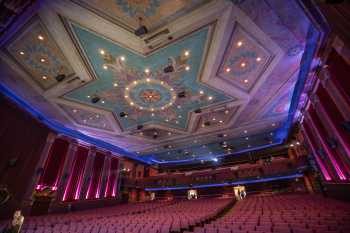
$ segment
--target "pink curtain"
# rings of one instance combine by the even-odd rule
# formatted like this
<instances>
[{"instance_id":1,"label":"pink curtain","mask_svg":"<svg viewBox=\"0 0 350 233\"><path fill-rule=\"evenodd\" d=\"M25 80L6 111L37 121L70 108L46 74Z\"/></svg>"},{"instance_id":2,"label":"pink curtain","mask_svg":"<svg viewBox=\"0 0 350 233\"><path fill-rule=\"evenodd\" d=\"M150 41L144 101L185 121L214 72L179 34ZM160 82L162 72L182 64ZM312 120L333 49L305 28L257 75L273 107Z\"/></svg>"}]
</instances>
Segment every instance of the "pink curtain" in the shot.
<instances>
[{"instance_id":1,"label":"pink curtain","mask_svg":"<svg viewBox=\"0 0 350 233\"><path fill-rule=\"evenodd\" d=\"M74 162L65 190L62 201L69 201L78 200L80 196L80 192L84 174L89 149L83 146L78 146L75 156Z\"/></svg>"},{"instance_id":2,"label":"pink curtain","mask_svg":"<svg viewBox=\"0 0 350 233\"><path fill-rule=\"evenodd\" d=\"M303 125L304 129L309 141L311 148L312 146L314 156L320 167L321 171L326 179L327 180L334 180L334 175L329 163L327 162L323 156L320 156L319 151L318 153L319 147L316 140L315 139L311 129L310 128L308 124L304 120Z\"/></svg>"},{"instance_id":3,"label":"pink curtain","mask_svg":"<svg viewBox=\"0 0 350 233\"><path fill-rule=\"evenodd\" d=\"M336 151L330 147L329 142L330 138L324 125L318 115L313 106L311 105L308 111L311 118L312 124L315 127L316 135L320 140L322 146L324 150L327 155L330 162L331 162L332 166L336 172L336 173L340 180L346 180L346 176L345 171L346 171L346 167L342 160L342 158L339 158L337 153L334 152Z\"/></svg>"},{"instance_id":4,"label":"pink curtain","mask_svg":"<svg viewBox=\"0 0 350 233\"><path fill-rule=\"evenodd\" d=\"M319 85L317 92L317 95L329 116L332 122L335 126L337 130L344 140L347 146L350 147L350 136L341 125L345 120L345 119L335 104L332 99L322 85Z\"/></svg>"},{"instance_id":5,"label":"pink curtain","mask_svg":"<svg viewBox=\"0 0 350 233\"><path fill-rule=\"evenodd\" d=\"M43 169L43 172L36 187L36 189L41 190L46 187L50 187L52 190L56 190L57 188L58 183L61 177L63 168L65 161L69 145L69 142L63 139L59 138L57 138L53 143L49 151L49 153Z\"/></svg>"},{"instance_id":6,"label":"pink curtain","mask_svg":"<svg viewBox=\"0 0 350 233\"><path fill-rule=\"evenodd\" d=\"M108 177L105 192L105 197L107 198L111 198L116 196L116 191L118 184L117 185L118 179L118 169L119 161L118 159L113 157L112 159L111 157L111 163L110 165Z\"/></svg>"},{"instance_id":7,"label":"pink curtain","mask_svg":"<svg viewBox=\"0 0 350 233\"><path fill-rule=\"evenodd\" d=\"M334 49L330 54L327 61L328 68L331 74L331 77L336 86L344 97L350 104L350 66Z\"/></svg>"},{"instance_id":8,"label":"pink curtain","mask_svg":"<svg viewBox=\"0 0 350 233\"><path fill-rule=\"evenodd\" d=\"M86 196L86 199L96 199L100 198L100 192L102 177L103 168L104 164L105 154L104 154L101 152L96 152L96 153L93 164L92 173L89 184Z\"/></svg>"}]
</instances>

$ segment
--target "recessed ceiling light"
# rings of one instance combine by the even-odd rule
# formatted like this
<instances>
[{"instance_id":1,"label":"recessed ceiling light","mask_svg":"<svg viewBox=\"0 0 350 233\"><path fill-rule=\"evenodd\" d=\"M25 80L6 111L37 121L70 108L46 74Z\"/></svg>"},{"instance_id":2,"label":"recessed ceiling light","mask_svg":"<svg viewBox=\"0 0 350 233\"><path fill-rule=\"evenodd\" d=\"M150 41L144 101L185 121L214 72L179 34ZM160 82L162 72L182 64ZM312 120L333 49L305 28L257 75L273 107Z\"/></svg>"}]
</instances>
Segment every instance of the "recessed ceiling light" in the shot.
<instances>
[{"instance_id":1,"label":"recessed ceiling light","mask_svg":"<svg viewBox=\"0 0 350 233\"><path fill-rule=\"evenodd\" d=\"M171 134L171 132L168 132L169 137Z\"/></svg>"},{"instance_id":2,"label":"recessed ceiling light","mask_svg":"<svg viewBox=\"0 0 350 233\"><path fill-rule=\"evenodd\" d=\"M114 87L118 87L118 84L116 83L113 84Z\"/></svg>"},{"instance_id":3,"label":"recessed ceiling light","mask_svg":"<svg viewBox=\"0 0 350 233\"><path fill-rule=\"evenodd\" d=\"M103 69L107 70L108 68L108 66L107 65L103 65Z\"/></svg>"},{"instance_id":4,"label":"recessed ceiling light","mask_svg":"<svg viewBox=\"0 0 350 233\"><path fill-rule=\"evenodd\" d=\"M44 37L42 35L38 35L37 39L38 38L40 40L44 40Z\"/></svg>"},{"instance_id":5,"label":"recessed ceiling light","mask_svg":"<svg viewBox=\"0 0 350 233\"><path fill-rule=\"evenodd\" d=\"M156 114L152 113L151 116L154 117L155 115Z\"/></svg>"},{"instance_id":6,"label":"recessed ceiling light","mask_svg":"<svg viewBox=\"0 0 350 233\"><path fill-rule=\"evenodd\" d=\"M245 61L244 63L243 61L240 65L241 67L245 67L246 65Z\"/></svg>"},{"instance_id":7,"label":"recessed ceiling light","mask_svg":"<svg viewBox=\"0 0 350 233\"><path fill-rule=\"evenodd\" d=\"M249 137L244 138L247 140L249 140Z\"/></svg>"},{"instance_id":8,"label":"recessed ceiling light","mask_svg":"<svg viewBox=\"0 0 350 233\"><path fill-rule=\"evenodd\" d=\"M170 88L170 91L174 91L174 89L172 88Z\"/></svg>"},{"instance_id":9,"label":"recessed ceiling light","mask_svg":"<svg viewBox=\"0 0 350 233\"><path fill-rule=\"evenodd\" d=\"M134 104L134 102L130 102L130 105L133 106Z\"/></svg>"},{"instance_id":10,"label":"recessed ceiling light","mask_svg":"<svg viewBox=\"0 0 350 233\"><path fill-rule=\"evenodd\" d=\"M178 105L177 108L180 109L181 109L181 105Z\"/></svg>"},{"instance_id":11,"label":"recessed ceiling light","mask_svg":"<svg viewBox=\"0 0 350 233\"><path fill-rule=\"evenodd\" d=\"M191 70L190 69L190 66L186 66L185 69L187 71Z\"/></svg>"},{"instance_id":12,"label":"recessed ceiling light","mask_svg":"<svg viewBox=\"0 0 350 233\"><path fill-rule=\"evenodd\" d=\"M121 56L120 59L121 61L125 61L125 57L123 56Z\"/></svg>"},{"instance_id":13,"label":"recessed ceiling light","mask_svg":"<svg viewBox=\"0 0 350 233\"><path fill-rule=\"evenodd\" d=\"M128 98L128 95L123 96L126 98Z\"/></svg>"},{"instance_id":14,"label":"recessed ceiling light","mask_svg":"<svg viewBox=\"0 0 350 233\"><path fill-rule=\"evenodd\" d=\"M43 81L44 80L47 80L47 76L42 76Z\"/></svg>"},{"instance_id":15,"label":"recessed ceiling light","mask_svg":"<svg viewBox=\"0 0 350 233\"><path fill-rule=\"evenodd\" d=\"M22 51L19 52L20 55L24 55L25 53Z\"/></svg>"},{"instance_id":16,"label":"recessed ceiling light","mask_svg":"<svg viewBox=\"0 0 350 233\"><path fill-rule=\"evenodd\" d=\"M205 93L203 92L205 91L201 90L198 92L202 95Z\"/></svg>"},{"instance_id":17,"label":"recessed ceiling light","mask_svg":"<svg viewBox=\"0 0 350 233\"><path fill-rule=\"evenodd\" d=\"M248 79L244 79L244 83L248 83Z\"/></svg>"},{"instance_id":18,"label":"recessed ceiling light","mask_svg":"<svg viewBox=\"0 0 350 233\"><path fill-rule=\"evenodd\" d=\"M147 77L146 82L150 82L150 78L148 78Z\"/></svg>"},{"instance_id":19,"label":"recessed ceiling light","mask_svg":"<svg viewBox=\"0 0 350 233\"><path fill-rule=\"evenodd\" d=\"M244 133L247 134L249 132L246 130L244 130Z\"/></svg>"},{"instance_id":20,"label":"recessed ceiling light","mask_svg":"<svg viewBox=\"0 0 350 233\"><path fill-rule=\"evenodd\" d=\"M102 100L101 103L104 104L105 102L106 101Z\"/></svg>"},{"instance_id":21,"label":"recessed ceiling light","mask_svg":"<svg viewBox=\"0 0 350 233\"><path fill-rule=\"evenodd\" d=\"M148 68L147 68L143 71L147 74L150 73L150 69Z\"/></svg>"},{"instance_id":22,"label":"recessed ceiling light","mask_svg":"<svg viewBox=\"0 0 350 233\"><path fill-rule=\"evenodd\" d=\"M262 61L261 60L261 57L257 57L256 60L258 62Z\"/></svg>"},{"instance_id":23,"label":"recessed ceiling light","mask_svg":"<svg viewBox=\"0 0 350 233\"><path fill-rule=\"evenodd\" d=\"M169 122L169 119L165 119L166 122Z\"/></svg>"},{"instance_id":24,"label":"recessed ceiling light","mask_svg":"<svg viewBox=\"0 0 350 233\"><path fill-rule=\"evenodd\" d=\"M213 98L214 97L210 96L209 95L208 100L212 100Z\"/></svg>"},{"instance_id":25,"label":"recessed ceiling light","mask_svg":"<svg viewBox=\"0 0 350 233\"><path fill-rule=\"evenodd\" d=\"M164 110L166 108L163 106L162 105L161 110Z\"/></svg>"},{"instance_id":26,"label":"recessed ceiling light","mask_svg":"<svg viewBox=\"0 0 350 233\"><path fill-rule=\"evenodd\" d=\"M184 54L186 57L190 55L190 52L188 50L184 52Z\"/></svg>"},{"instance_id":27,"label":"recessed ceiling light","mask_svg":"<svg viewBox=\"0 0 350 233\"><path fill-rule=\"evenodd\" d=\"M232 70L230 69L232 68L228 67L224 70L228 73Z\"/></svg>"},{"instance_id":28,"label":"recessed ceiling light","mask_svg":"<svg viewBox=\"0 0 350 233\"><path fill-rule=\"evenodd\" d=\"M135 80L133 83L136 85L138 82Z\"/></svg>"},{"instance_id":29,"label":"recessed ceiling light","mask_svg":"<svg viewBox=\"0 0 350 233\"><path fill-rule=\"evenodd\" d=\"M78 111L75 109L73 109L73 112L76 113Z\"/></svg>"},{"instance_id":30,"label":"recessed ceiling light","mask_svg":"<svg viewBox=\"0 0 350 233\"><path fill-rule=\"evenodd\" d=\"M43 64L46 60L44 58L41 58L40 60Z\"/></svg>"},{"instance_id":31,"label":"recessed ceiling light","mask_svg":"<svg viewBox=\"0 0 350 233\"><path fill-rule=\"evenodd\" d=\"M214 117L211 119L214 121L216 121L216 118Z\"/></svg>"},{"instance_id":32,"label":"recessed ceiling light","mask_svg":"<svg viewBox=\"0 0 350 233\"><path fill-rule=\"evenodd\" d=\"M164 81L159 82L161 83L162 86L164 83Z\"/></svg>"},{"instance_id":33,"label":"recessed ceiling light","mask_svg":"<svg viewBox=\"0 0 350 233\"><path fill-rule=\"evenodd\" d=\"M229 112L229 110L225 110L224 113L227 115Z\"/></svg>"},{"instance_id":34,"label":"recessed ceiling light","mask_svg":"<svg viewBox=\"0 0 350 233\"><path fill-rule=\"evenodd\" d=\"M238 41L237 44L238 47L240 47L244 44L243 43L242 41Z\"/></svg>"},{"instance_id":35,"label":"recessed ceiling light","mask_svg":"<svg viewBox=\"0 0 350 233\"><path fill-rule=\"evenodd\" d=\"M183 117L180 115L177 117L181 119Z\"/></svg>"},{"instance_id":36,"label":"recessed ceiling light","mask_svg":"<svg viewBox=\"0 0 350 233\"><path fill-rule=\"evenodd\" d=\"M126 86L125 90L129 90L128 86L127 88Z\"/></svg>"},{"instance_id":37,"label":"recessed ceiling light","mask_svg":"<svg viewBox=\"0 0 350 233\"><path fill-rule=\"evenodd\" d=\"M102 49L99 50L99 51L101 55L104 55L105 53L106 52Z\"/></svg>"},{"instance_id":38,"label":"recessed ceiling light","mask_svg":"<svg viewBox=\"0 0 350 233\"><path fill-rule=\"evenodd\" d=\"M154 108L151 108L152 113L154 110Z\"/></svg>"},{"instance_id":39,"label":"recessed ceiling light","mask_svg":"<svg viewBox=\"0 0 350 233\"><path fill-rule=\"evenodd\" d=\"M220 125L222 122L223 124L223 120L219 120Z\"/></svg>"},{"instance_id":40,"label":"recessed ceiling light","mask_svg":"<svg viewBox=\"0 0 350 233\"><path fill-rule=\"evenodd\" d=\"M90 94L89 96L88 94L87 98L91 98Z\"/></svg>"},{"instance_id":41,"label":"recessed ceiling light","mask_svg":"<svg viewBox=\"0 0 350 233\"><path fill-rule=\"evenodd\" d=\"M139 107L140 110L144 110L143 109L142 105L141 107Z\"/></svg>"}]
</instances>

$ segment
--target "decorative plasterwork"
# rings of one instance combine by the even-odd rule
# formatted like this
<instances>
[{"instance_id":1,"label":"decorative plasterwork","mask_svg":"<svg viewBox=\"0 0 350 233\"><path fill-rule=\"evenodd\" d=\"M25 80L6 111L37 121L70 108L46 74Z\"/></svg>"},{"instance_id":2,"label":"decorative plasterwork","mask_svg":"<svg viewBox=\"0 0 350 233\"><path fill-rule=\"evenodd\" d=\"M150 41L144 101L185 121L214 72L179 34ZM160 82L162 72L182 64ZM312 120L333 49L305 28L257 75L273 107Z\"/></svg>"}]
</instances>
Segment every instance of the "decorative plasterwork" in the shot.
<instances>
[{"instance_id":1,"label":"decorative plasterwork","mask_svg":"<svg viewBox=\"0 0 350 233\"><path fill-rule=\"evenodd\" d=\"M74 72L68 61L66 59L61 50L43 24L38 18L34 18L26 28L21 31L7 47L8 51L15 60L29 73L31 77L40 88L46 90L52 87L59 82L54 78L59 75L65 75L68 77L74 76Z\"/></svg>"}]
</instances>

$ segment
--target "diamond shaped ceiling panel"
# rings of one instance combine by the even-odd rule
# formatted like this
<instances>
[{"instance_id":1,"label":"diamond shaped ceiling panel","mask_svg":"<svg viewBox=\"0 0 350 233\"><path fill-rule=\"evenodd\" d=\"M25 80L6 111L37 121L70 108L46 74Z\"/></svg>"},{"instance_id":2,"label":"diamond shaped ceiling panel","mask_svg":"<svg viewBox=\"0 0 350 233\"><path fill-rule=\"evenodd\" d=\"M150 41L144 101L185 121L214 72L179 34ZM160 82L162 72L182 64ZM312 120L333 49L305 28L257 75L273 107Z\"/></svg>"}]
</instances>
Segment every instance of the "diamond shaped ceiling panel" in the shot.
<instances>
[{"instance_id":1,"label":"diamond shaped ceiling panel","mask_svg":"<svg viewBox=\"0 0 350 233\"><path fill-rule=\"evenodd\" d=\"M71 106L60 104L58 105L64 110L66 114L78 124L85 126L104 130L113 131L113 130L109 122L106 117L102 114L95 112L89 111L82 108L79 108Z\"/></svg>"},{"instance_id":2,"label":"diamond shaped ceiling panel","mask_svg":"<svg viewBox=\"0 0 350 233\"><path fill-rule=\"evenodd\" d=\"M53 39L47 31L42 23L37 19L35 19L26 30L9 45L8 48L9 53L13 56L30 75L32 80L42 89L46 90L57 84L56 76L60 74L66 74L71 77L74 73L72 68Z\"/></svg>"},{"instance_id":3,"label":"diamond shaped ceiling panel","mask_svg":"<svg viewBox=\"0 0 350 233\"><path fill-rule=\"evenodd\" d=\"M226 95L199 82L202 63L205 59L209 30L208 26L192 33L185 38L147 56L134 53L104 38L78 26L73 24L72 27L81 47L82 51L87 58L96 76L96 80L65 95L65 98L113 112L120 123L122 130L133 130L139 125L155 123L183 130L187 130L190 113L199 108L203 108L235 100L231 97ZM98 101L93 103L97 96ZM165 71L169 68L170 72Z\"/></svg>"},{"instance_id":4,"label":"diamond shaped ceiling panel","mask_svg":"<svg viewBox=\"0 0 350 233\"><path fill-rule=\"evenodd\" d=\"M223 61L218 71L218 77L219 77L233 84L246 91L249 91L254 85L272 58L272 56L268 50L263 47L253 36L248 33L236 22L232 35L224 56Z\"/></svg>"}]
</instances>

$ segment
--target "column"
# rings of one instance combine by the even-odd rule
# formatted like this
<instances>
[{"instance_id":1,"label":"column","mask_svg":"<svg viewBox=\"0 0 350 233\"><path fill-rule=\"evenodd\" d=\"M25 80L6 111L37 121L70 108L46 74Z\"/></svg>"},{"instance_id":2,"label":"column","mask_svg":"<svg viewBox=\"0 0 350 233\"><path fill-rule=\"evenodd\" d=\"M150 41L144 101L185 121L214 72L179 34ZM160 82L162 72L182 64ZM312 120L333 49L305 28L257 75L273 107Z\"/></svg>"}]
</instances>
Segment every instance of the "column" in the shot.
<instances>
[{"instance_id":1,"label":"column","mask_svg":"<svg viewBox=\"0 0 350 233\"><path fill-rule=\"evenodd\" d=\"M103 180L101 187L101 193L103 190L103 197L106 198L107 196L108 186L110 185L110 181L109 181L111 174L111 153L109 152L107 152L104 163L104 165L102 173L102 182Z\"/></svg>"},{"instance_id":2,"label":"column","mask_svg":"<svg viewBox=\"0 0 350 233\"><path fill-rule=\"evenodd\" d=\"M67 159L66 159L62 173L62 178L61 178L59 183L58 184L58 189L57 193L56 200L62 200L65 190L69 180L70 174L72 171L72 170L74 163L73 163L75 158L78 146L78 144L74 141L72 140L70 143L67 154Z\"/></svg>"},{"instance_id":3,"label":"column","mask_svg":"<svg viewBox=\"0 0 350 233\"><path fill-rule=\"evenodd\" d=\"M318 139L327 156L331 162L331 164L334 169L336 173L338 178L341 180L346 180L346 177L333 152L329 146L325 139L326 135L326 132L322 129L317 120L315 115L313 113L315 113L311 106L310 106L309 112L311 109L312 113L308 112L310 113L307 116L307 120L309 123L312 129L314 130L315 134L314 134Z\"/></svg>"},{"instance_id":4,"label":"column","mask_svg":"<svg viewBox=\"0 0 350 233\"><path fill-rule=\"evenodd\" d=\"M339 89L333 80L332 81L331 75L328 69L324 68L325 69L322 69L319 75L319 79L321 80L322 87L323 86L331 97L341 113L349 122L350 119L350 110L349 112L350 107L350 103L346 94L339 90Z\"/></svg>"},{"instance_id":5,"label":"column","mask_svg":"<svg viewBox=\"0 0 350 233\"><path fill-rule=\"evenodd\" d=\"M347 158L350 159L350 146L349 142L344 134L346 134L345 132L341 132L340 126L338 125L342 122L337 121L336 123L332 118L326 108L319 96L315 96L313 102L314 106L323 117L324 121L335 136L338 140L340 144L345 152Z\"/></svg>"},{"instance_id":6,"label":"column","mask_svg":"<svg viewBox=\"0 0 350 233\"><path fill-rule=\"evenodd\" d=\"M26 190L26 192L25 199L30 200L31 200L32 195L36 185L38 184L41 174L45 165L46 160L48 156L48 153L52 145L56 138L56 134L52 133L49 133L47 137L46 142L42 150L40 158L37 164L35 169L35 173L32 178L31 182L28 186Z\"/></svg>"},{"instance_id":7,"label":"column","mask_svg":"<svg viewBox=\"0 0 350 233\"><path fill-rule=\"evenodd\" d=\"M94 160L96 153L96 148L91 146L88 156L84 173L84 180L83 185L81 189L81 194L79 199L85 199L87 198L88 190L90 182L93 166ZM84 196L81 196L82 195Z\"/></svg>"},{"instance_id":8,"label":"column","mask_svg":"<svg viewBox=\"0 0 350 233\"><path fill-rule=\"evenodd\" d=\"M326 181L331 181L332 179L327 169L323 163L323 162L320 158L318 154L317 150L314 145L310 135L309 136L309 132L305 129L304 125L302 125L302 130L304 134L305 138L307 141L311 149L315 159L320 169L321 173Z\"/></svg>"}]
</instances>

